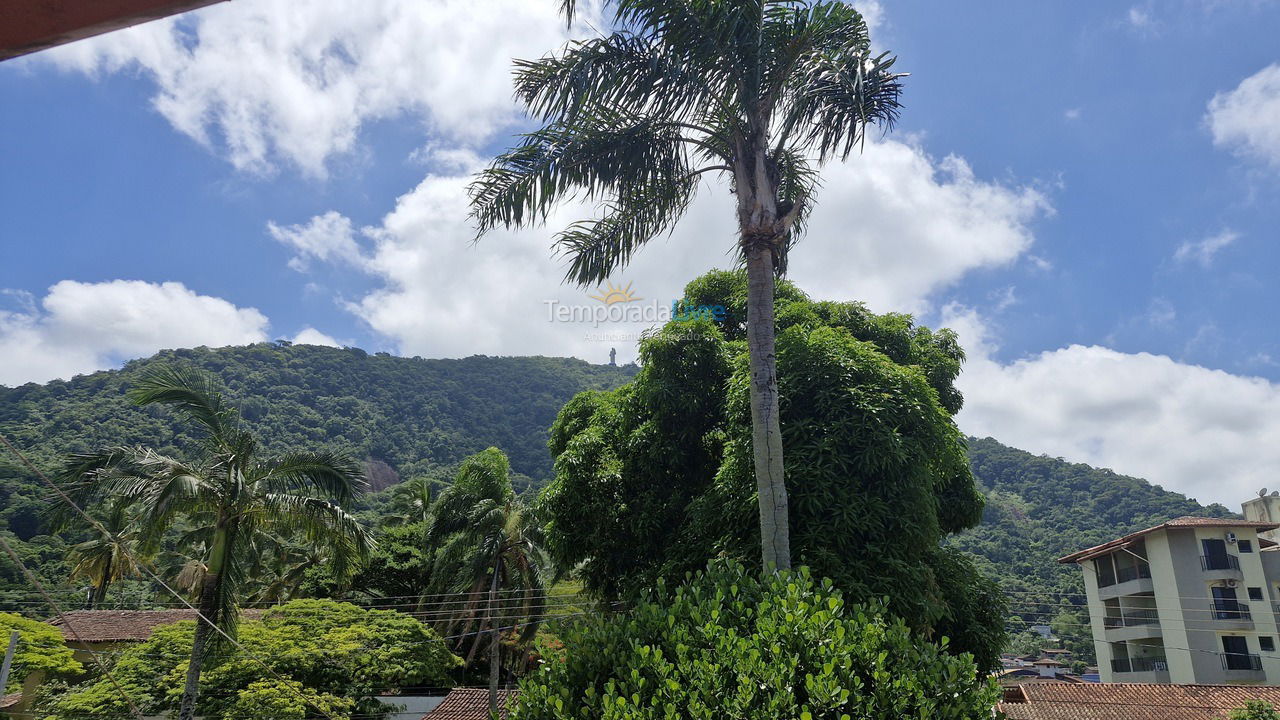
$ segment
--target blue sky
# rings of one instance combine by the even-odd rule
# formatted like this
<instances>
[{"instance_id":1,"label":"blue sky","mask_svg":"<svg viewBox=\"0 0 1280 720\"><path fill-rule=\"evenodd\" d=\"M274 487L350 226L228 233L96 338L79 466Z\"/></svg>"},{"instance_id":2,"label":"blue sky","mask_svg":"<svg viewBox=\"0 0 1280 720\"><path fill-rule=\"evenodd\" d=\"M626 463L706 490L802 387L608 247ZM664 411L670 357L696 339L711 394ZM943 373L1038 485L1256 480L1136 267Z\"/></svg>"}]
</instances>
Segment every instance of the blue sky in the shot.
<instances>
[{"instance_id":1,"label":"blue sky","mask_svg":"<svg viewBox=\"0 0 1280 720\"><path fill-rule=\"evenodd\" d=\"M795 249L794 279L816 296L866 300L874 309L914 312L924 323L956 327L970 352L961 428L1033 450L1114 467L1202 498L1234 503L1271 478L1280 457L1280 345L1272 328L1280 189L1280 3L1195 0L1140 2L941 3L905 0L864 4L877 46L897 53L908 78L901 124L846 165L829 168L814 231ZM633 326L601 340L585 329L548 323L545 302L588 303L582 290L561 285L547 231L493 236L471 248L465 216L465 179L524 126L510 98L509 58L541 54L589 28L564 29L550 2L434 0L430 2L239 0L0 66L0 240L0 384L41 381L114 365L165 347L296 338L410 355L570 354L600 363L614 346L623 360L634 357ZM691 276L727 261L731 219L723 189L712 186L673 238L656 242L616 278L649 299L668 301ZM569 207L554 220L563 223L591 210Z\"/></svg>"}]
</instances>

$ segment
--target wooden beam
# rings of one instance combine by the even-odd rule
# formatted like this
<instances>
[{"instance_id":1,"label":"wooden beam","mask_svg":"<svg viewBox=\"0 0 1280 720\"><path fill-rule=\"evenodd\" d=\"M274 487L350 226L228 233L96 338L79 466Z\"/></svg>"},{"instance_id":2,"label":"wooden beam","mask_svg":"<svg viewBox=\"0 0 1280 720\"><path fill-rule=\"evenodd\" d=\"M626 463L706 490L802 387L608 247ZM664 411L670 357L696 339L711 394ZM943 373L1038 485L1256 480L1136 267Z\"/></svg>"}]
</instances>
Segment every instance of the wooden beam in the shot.
<instances>
[{"instance_id":1,"label":"wooden beam","mask_svg":"<svg viewBox=\"0 0 1280 720\"><path fill-rule=\"evenodd\" d=\"M206 6L223 0L0 0L0 61Z\"/></svg>"}]
</instances>

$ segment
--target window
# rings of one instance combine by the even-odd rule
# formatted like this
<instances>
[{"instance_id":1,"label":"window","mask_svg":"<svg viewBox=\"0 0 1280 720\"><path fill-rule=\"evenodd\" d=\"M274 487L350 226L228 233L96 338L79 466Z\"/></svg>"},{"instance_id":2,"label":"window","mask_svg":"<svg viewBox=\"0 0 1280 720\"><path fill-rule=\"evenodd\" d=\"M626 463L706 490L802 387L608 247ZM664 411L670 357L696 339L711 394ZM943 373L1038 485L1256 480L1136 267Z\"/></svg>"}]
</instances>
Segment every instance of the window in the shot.
<instances>
[{"instance_id":1,"label":"window","mask_svg":"<svg viewBox=\"0 0 1280 720\"><path fill-rule=\"evenodd\" d=\"M1239 540L1237 543L1238 552L1243 553L1253 553L1251 540Z\"/></svg>"},{"instance_id":2,"label":"window","mask_svg":"<svg viewBox=\"0 0 1280 720\"><path fill-rule=\"evenodd\" d=\"M1275 650L1274 638L1270 636L1260 636L1259 641L1260 649L1265 652L1271 652Z\"/></svg>"},{"instance_id":3,"label":"window","mask_svg":"<svg viewBox=\"0 0 1280 720\"><path fill-rule=\"evenodd\" d=\"M1262 588L1258 587L1248 587L1248 596L1250 601L1262 601L1263 597Z\"/></svg>"}]
</instances>

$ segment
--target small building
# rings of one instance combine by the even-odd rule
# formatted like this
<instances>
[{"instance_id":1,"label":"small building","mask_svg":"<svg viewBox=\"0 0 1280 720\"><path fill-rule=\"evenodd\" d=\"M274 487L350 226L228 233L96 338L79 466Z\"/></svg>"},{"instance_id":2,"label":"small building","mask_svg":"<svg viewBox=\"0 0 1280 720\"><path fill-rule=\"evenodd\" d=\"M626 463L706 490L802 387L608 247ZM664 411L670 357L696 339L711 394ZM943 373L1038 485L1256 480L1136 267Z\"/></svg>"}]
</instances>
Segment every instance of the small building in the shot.
<instances>
[{"instance_id":1,"label":"small building","mask_svg":"<svg viewBox=\"0 0 1280 720\"><path fill-rule=\"evenodd\" d=\"M490 720L489 707L489 690L485 688L454 688L448 694L442 703L424 716L421 720ZM498 693L499 716L504 719L508 716L510 703L519 692L515 689L500 689Z\"/></svg>"},{"instance_id":2,"label":"small building","mask_svg":"<svg viewBox=\"0 0 1280 720\"><path fill-rule=\"evenodd\" d=\"M1031 683L1004 687L1004 700L995 709L1004 713L1008 720L1222 720L1232 710L1251 700L1260 700L1280 706L1280 687L1246 687L1226 685L1186 685L1119 683L1111 684L1086 682L1077 684L1061 683Z\"/></svg>"},{"instance_id":3,"label":"small building","mask_svg":"<svg viewBox=\"0 0 1280 720\"><path fill-rule=\"evenodd\" d=\"M1280 551L1260 534L1280 528L1279 522L1184 516L1063 557L1058 562L1079 564L1083 571L1093 637L1103 683L1167 683L1213 685L1280 685L1280 657L1276 646L1280 633L1276 601L1280 599Z\"/></svg>"}]
</instances>

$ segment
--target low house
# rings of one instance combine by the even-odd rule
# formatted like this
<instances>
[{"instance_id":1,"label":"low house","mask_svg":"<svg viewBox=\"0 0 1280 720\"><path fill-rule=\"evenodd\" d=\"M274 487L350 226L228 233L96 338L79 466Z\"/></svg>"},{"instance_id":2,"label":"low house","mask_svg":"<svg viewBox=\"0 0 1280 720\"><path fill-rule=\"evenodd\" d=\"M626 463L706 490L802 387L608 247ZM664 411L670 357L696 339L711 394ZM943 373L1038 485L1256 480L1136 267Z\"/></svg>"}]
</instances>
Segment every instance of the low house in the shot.
<instances>
[{"instance_id":1,"label":"low house","mask_svg":"<svg viewBox=\"0 0 1280 720\"><path fill-rule=\"evenodd\" d=\"M81 610L65 612L60 617L49 620L49 624L60 629L67 645L76 651L76 658L82 662L93 663L91 652L112 650L149 639L156 628L185 620L195 620L198 612L188 609L168 610ZM259 609L248 609L241 612L241 619L260 619L264 611Z\"/></svg>"},{"instance_id":2,"label":"low house","mask_svg":"<svg viewBox=\"0 0 1280 720\"><path fill-rule=\"evenodd\" d=\"M1032 683L1004 688L1004 700L996 707L1010 720L1224 720L1230 712L1251 700L1260 700L1280 706L1280 687L1252 687L1225 685L1190 685L1086 682L1077 684L1059 683Z\"/></svg>"},{"instance_id":3,"label":"low house","mask_svg":"<svg viewBox=\"0 0 1280 720\"><path fill-rule=\"evenodd\" d=\"M489 707L489 690L485 688L455 688L450 691L441 704L424 716L421 720L490 720ZM499 717L507 718L510 704L517 694L518 690L498 690Z\"/></svg>"}]
</instances>

